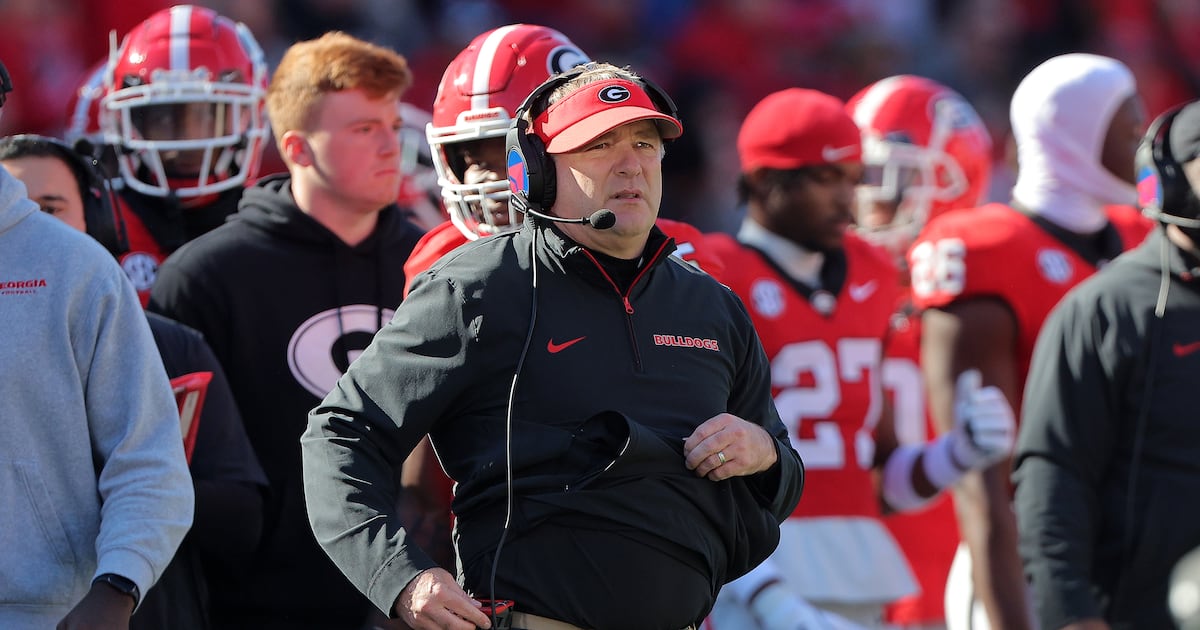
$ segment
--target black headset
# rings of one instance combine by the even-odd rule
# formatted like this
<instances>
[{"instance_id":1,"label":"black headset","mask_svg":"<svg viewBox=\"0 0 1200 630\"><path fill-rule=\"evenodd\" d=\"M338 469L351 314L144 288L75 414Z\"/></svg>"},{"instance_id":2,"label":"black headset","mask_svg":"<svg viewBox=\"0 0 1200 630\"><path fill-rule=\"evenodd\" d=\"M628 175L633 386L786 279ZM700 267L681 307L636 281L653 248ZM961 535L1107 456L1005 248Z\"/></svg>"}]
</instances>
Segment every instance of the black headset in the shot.
<instances>
[{"instance_id":1,"label":"black headset","mask_svg":"<svg viewBox=\"0 0 1200 630\"><path fill-rule=\"evenodd\" d=\"M1162 114L1151 123L1135 153L1135 169L1139 194L1139 203L1146 215L1160 222L1175 224L1184 228L1200 228L1200 217L1177 214L1190 207L1189 200L1192 190L1181 166L1173 155L1170 145L1170 129L1174 120L1190 102L1175 106Z\"/></svg>"},{"instance_id":2,"label":"black headset","mask_svg":"<svg viewBox=\"0 0 1200 630\"><path fill-rule=\"evenodd\" d=\"M523 213L531 209L544 212L554 205L556 197L556 175L554 161L547 152L545 144L538 134L529 132L532 121L549 107L548 98L555 90L595 67L591 63L581 65L550 77L533 91L518 108L514 115L506 135L506 151L511 195L510 204ZM634 81L642 86L657 110L678 119L678 110L672 99L659 87L643 76Z\"/></svg>"},{"instance_id":3,"label":"black headset","mask_svg":"<svg viewBox=\"0 0 1200 630\"><path fill-rule=\"evenodd\" d=\"M98 241L115 256L128 252L128 239L118 205L102 171L102 167L95 158L80 151L53 137L31 134L19 134L0 139L0 154L11 158L50 155L64 162L71 170L78 184L84 210L84 217L87 233Z\"/></svg>"}]
</instances>

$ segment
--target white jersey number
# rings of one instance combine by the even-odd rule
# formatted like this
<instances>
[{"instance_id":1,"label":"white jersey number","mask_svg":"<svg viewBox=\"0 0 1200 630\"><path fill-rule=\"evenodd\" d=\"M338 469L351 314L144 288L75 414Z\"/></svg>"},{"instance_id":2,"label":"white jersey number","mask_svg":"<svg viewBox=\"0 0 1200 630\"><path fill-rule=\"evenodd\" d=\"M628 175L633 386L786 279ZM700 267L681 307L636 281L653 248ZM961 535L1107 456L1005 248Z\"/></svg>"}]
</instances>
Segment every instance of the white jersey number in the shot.
<instances>
[{"instance_id":1,"label":"white jersey number","mask_svg":"<svg viewBox=\"0 0 1200 630\"><path fill-rule=\"evenodd\" d=\"M957 238L948 238L931 242L927 241L917 244L910 253L912 287L915 295L926 296L941 292L950 295L958 295L964 290L966 275L966 248L962 240Z\"/></svg>"},{"instance_id":2,"label":"white jersey number","mask_svg":"<svg viewBox=\"0 0 1200 630\"><path fill-rule=\"evenodd\" d=\"M891 397L896 435L900 443L908 444L924 444L929 438L926 417L926 405L923 381L917 362L909 358L893 357L886 357L883 362L882 381L886 393Z\"/></svg>"},{"instance_id":3,"label":"white jersey number","mask_svg":"<svg viewBox=\"0 0 1200 630\"><path fill-rule=\"evenodd\" d=\"M845 338L837 341L836 350L824 341L816 340L789 344L780 350L771 364L773 385L781 390L775 398L776 406L784 423L787 427L793 444L808 469L841 469L851 460L864 469L871 468L874 455L874 442L871 434L881 414L880 385L881 340L869 338ZM872 393L862 425L856 432L853 446L845 444L837 422L828 419L842 403L841 382L855 383L868 381ZM803 422L812 422L813 438L801 438ZM801 376L807 373L812 377L812 386L798 386Z\"/></svg>"}]
</instances>

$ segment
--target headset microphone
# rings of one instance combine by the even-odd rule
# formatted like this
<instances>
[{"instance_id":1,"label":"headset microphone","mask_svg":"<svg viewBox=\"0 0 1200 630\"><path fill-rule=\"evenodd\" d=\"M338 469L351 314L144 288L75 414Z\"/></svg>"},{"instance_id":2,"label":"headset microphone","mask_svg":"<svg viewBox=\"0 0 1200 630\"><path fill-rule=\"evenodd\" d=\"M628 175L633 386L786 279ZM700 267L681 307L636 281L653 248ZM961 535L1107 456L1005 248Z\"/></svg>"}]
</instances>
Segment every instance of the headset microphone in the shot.
<instances>
[{"instance_id":1,"label":"headset microphone","mask_svg":"<svg viewBox=\"0 0 1200 630\"><path fill-rule=\"evenodd\" d=\"M586 217L571 219L554 216L542 213L531 208L525 208L524 212L535 217L553 222L577 224L585 224L597 230L604 230L612 228L616 222L616 217L615 213L608 209L601 209Z\"/></svg>"},{"instance_id":2,"label":"headset microphone","mask_svg":"<svg viewBox=\"0 0 1200 630\"><path fill-rule=\"evenodd\" d=\"M604 230L612 228L616 223L616 215L611 210L605 209L601 209L594 213L588 217L588 224L593 228L599 230Z\"/></svg>"}]
</instances>

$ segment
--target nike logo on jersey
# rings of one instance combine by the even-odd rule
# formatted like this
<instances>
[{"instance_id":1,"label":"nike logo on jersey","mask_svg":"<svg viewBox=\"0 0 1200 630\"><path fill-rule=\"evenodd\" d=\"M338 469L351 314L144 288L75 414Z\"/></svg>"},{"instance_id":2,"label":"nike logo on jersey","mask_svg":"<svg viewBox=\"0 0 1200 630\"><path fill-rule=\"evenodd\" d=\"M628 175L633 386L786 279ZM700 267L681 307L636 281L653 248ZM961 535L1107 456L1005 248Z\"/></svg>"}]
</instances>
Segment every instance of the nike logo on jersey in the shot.
<instances>
[{"instance_id":1,"label":"nike logo on jersey","mask_svg":"<svg viewBox=\"0 0 1200 630\"><path fill-rule=\"evenodd\" d=\"M877 287L877 281L873 279L863 284L852 284L848 286L848 292L852 300L856 302L863 302L873 294Z\"/></svg>"},{"instance_id":2,"label":"nike logo on jersey","mask_svg":"<svg viewBox=\"0 0 1200 630\"><path fill-rule=\"evenodd\" d=\"M1200 341L1186 344L1175 343L1173 346L1173 351L1176 356L1181 358L1193 353L1198 350L1200 350Z\"/></svg>"},{"instance_id":3,"label":"nike logo on jersey","mask_svg":"<svg viewBox=\"0 0 1200 630\"><path fill-rule=\"evenodd\" d=\"M859 149L858 145L850 145L838 148L827 145L822 148L822 157L826 162L833 163L839 162L847 158Z\"/></svg>"},{"instance_id":4,"label":"nike logo on jersey","mask_svg":"<svg viewBox=\"0 0 1200 630\"><path fill-rule=\"evenodd\" d=\"M547 347L548 352L552 354L558 353L571 346L585 339L585 335L565 342L557 345L552 339L548 340Z\"/></svg>"}]
</instances>

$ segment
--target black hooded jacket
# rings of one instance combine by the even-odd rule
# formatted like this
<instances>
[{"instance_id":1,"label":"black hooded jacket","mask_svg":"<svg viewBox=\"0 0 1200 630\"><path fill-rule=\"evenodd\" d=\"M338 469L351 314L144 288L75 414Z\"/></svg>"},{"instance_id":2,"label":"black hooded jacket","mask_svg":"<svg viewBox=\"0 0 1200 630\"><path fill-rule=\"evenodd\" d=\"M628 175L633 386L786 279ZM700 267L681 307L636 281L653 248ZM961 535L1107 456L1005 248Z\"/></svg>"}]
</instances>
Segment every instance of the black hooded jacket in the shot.
<instances>
[{"instance_id":1,"label":"black hooded jacket","mask_svg":"<svg viewBox=\"0 0 1200 630\"><path fill-rule=\"evenodd\" d=\"M1175 627L1168 609L1168 587L1172 570L1183 555L1200 545L1200 509L1194 501L1200 494L1200 433L1197 429L1197 393L1200 389L1200 284L1197 262L1168 241L1160 229L1069 292L1048 316L1035 348L1014 458L1015 506L1021 550L1042 628L1057 628L1085 618L1103 618L1115 630ZM1155 317L1156 302L1161 298L1164 248L1169 274L1163 318Z\"/></svg>"},{"instance_id":2,"label":"black hooded jacket","mask_svg":"<svg viewBox=\"0 0 1200 630\"><path fill-rule=\"evenodd\" d=\"M130 623L130 630L203 630L209 628L209 596L203 566L217 557L245 552L257 545L261 532L262 492L268 483L247 437L222 367L201 335L191 328L157 314L147 312L148 322L169 377L174 378L197 372L212 372L212 377L201 408L194 452L189 464L195 488L196 505L194 522L171 562L154 585L144 596Z\"/></svg>"},{"instance_id":3,"label":"black hooded jacket","mask_svg":"<svg viewBox=\"0 0 1200 630\"><path fill-rule=\"evenodd\" d=\"M299 440L309 410L318 403L400 303L405 283L402 266L422 233L404 219L394 205L381 210L374 233L352 248L296 206L290 188L290 176L268 177L245 191L236 214L220 227L184 245L161 266L148 307L202 331L224 367L252 443L270 482L260 549L240 562L210 570L214 623L218 627L358 628L370 606L318 547L309 528L302 496Z\"/></svg>"}]
</instances>

